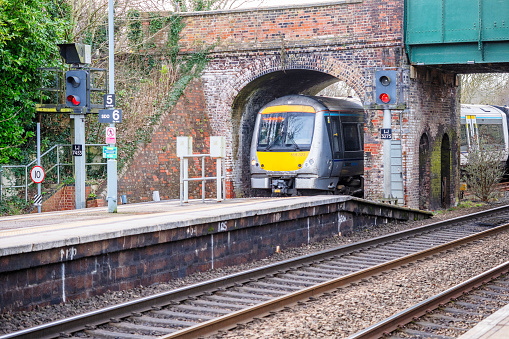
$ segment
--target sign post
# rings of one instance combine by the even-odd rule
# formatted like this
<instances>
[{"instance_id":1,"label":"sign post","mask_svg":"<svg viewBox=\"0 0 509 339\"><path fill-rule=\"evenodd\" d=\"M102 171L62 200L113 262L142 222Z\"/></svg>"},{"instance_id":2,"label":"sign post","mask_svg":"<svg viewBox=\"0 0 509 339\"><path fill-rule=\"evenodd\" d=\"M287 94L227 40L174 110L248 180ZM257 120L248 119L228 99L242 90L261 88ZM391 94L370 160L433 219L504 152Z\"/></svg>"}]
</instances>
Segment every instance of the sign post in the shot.
<instances>
[{"instance_id":1,"label":"sign post","mask_svg":"<svg viewBox=\"0 0 509 339\"><path fill-rule=\"evenodd\" d=\"M108 0L109 7L108 16L108 34L109 56L109 72L108 77L109 93L105 99L105 108L114 108L114 96L115 92L114 85L114 22L113 17L114 11L113 0ZM117 213L117 160L113 158L108 158L107 163L107 191L108 213ZM115 128L115 122L111 122L109 128ZM109 147L114 147L114 144L110 144Z\"/></svg>"}]
</instances>

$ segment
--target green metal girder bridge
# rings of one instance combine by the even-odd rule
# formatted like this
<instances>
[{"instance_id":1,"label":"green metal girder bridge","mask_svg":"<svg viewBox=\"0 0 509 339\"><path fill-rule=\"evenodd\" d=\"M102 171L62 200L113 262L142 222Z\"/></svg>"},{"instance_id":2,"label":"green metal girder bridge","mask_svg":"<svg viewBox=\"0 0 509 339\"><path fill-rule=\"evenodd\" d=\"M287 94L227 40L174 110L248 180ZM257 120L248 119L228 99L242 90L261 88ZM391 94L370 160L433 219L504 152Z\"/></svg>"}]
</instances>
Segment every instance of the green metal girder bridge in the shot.
<instances>
[{"instance_id":1,"label":"green metal girder bridge","mask_svg":"<svg viewBox=\"0 0 509 339\"><path fill-rule=\"evenodd\" d=\"M437 66L460 73L491 72L509 72L509 0L405 0L405 44L411 65Z\"/></svg>"}]
</instances>

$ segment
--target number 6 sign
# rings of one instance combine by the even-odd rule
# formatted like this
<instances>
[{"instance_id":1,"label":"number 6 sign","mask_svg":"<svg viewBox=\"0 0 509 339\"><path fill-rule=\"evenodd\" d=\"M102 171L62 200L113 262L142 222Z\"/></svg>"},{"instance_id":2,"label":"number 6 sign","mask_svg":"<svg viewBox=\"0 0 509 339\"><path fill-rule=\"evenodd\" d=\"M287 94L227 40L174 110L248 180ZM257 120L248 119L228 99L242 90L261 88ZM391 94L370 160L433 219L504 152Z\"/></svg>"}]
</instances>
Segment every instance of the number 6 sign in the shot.
<instances>
[{"instance_id":1,"label":"number 6 sign","mask_svg":"<svg viewBox=\"0 0 509 339\"><path fill-rule=\"evenodd\" d=\"M44 180L45 176L45 173L42 167L40 166L35 166L31 169L30 174L31 178L34 183L40 183Z\"/></svg>"}]
</instances>

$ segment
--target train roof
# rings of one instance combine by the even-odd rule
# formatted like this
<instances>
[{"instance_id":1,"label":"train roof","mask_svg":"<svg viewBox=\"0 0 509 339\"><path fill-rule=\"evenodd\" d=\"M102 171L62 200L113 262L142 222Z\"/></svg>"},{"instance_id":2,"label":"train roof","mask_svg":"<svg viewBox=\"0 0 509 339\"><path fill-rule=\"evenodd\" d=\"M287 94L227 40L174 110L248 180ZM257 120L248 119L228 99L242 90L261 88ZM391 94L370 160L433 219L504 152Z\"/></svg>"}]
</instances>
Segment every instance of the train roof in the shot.
<instances>
[{"instance_id":1,"label":"train roof","mask_svg":"<svg viewBox=\"0 0 509 339\"><path fill-rule=\"evenodd\" d=\"M267 107L281 105L305 105L312 106L317 111L329 110L331 111L356 110L365 111L360 101L352 98L337 98L317 96L295 95L286 95L288 96L281 97L274 100L265 105L260 111L263 111Z\"/></svg>"},{"instance_id":2,"label":"train roof","mask_svg":"<svg viewBox=\"0 0 509 339\"><path fill-rule=\"evenodd\" d=\"M469 114L482 115L495 115L499 116L502 115L506 115L508 112L506 108L502 107L498 107L490 105L480 105L462 104L461 107L461 116L464 116Z\"/></svg>"}]
</instances>

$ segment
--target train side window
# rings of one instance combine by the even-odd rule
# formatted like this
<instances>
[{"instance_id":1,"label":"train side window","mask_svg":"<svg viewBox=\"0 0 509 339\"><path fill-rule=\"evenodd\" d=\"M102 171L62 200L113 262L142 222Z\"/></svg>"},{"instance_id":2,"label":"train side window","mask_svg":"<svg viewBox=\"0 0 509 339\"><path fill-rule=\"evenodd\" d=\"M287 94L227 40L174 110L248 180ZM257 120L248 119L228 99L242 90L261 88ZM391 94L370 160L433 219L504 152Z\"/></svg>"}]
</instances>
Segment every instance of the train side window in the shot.
<instances>
[{"instance_id":1,"label":"train side window","mask_svg":"<svg viewBox=\"0 0 509 339\"><path fill-rule=\"evenodd\" d=\"M345 151L358 151L362 150L360 139L359 130L357 124L353 123L343 123L343 131L344 143Z\"/></svg>"},{"instance_id":2,"label":"train side window","mask_svg":"<svg viewBox=\"0 0 509 339\"><path fill-rule=\"evenodd\" d=\"M461 124L460 129L460 149L462 152L466 152L468 149L468 144L467 135L466 124Z\"/></svg>"},{"instance_id":3,"label":"train side window","mask_svg":"<svg viewBox=\"0 0 509 339\"><path fill-rule=\"evenodd\" d=\"M502 127L502 124L484 124L478 123L478 129L480 137L485 139L485 143L486 142L491 145L504 145L504 139Z\"/></svg>"},{"instance_id":4,"label":"train side window","mask_svg":"<svg viewBox=\"0 0 509 339\"><path fill-rule=\"evenodd\" d=\"M331 139L333 158L338 159L341 157L340 151L340 127L339 116L329 116L328 119L331 135Z\"/></svg>"}]
</instances>

